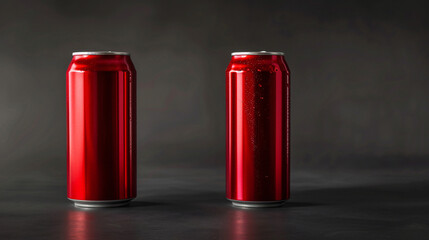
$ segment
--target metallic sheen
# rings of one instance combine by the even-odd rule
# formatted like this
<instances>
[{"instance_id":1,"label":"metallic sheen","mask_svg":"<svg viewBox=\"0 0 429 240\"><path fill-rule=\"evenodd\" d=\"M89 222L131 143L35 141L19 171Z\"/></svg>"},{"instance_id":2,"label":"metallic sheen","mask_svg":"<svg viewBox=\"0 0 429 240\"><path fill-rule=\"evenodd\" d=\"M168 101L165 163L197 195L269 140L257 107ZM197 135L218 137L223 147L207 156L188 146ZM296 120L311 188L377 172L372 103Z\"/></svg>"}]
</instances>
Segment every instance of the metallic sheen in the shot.
<instances>
[{"instance_id":1,"label":"metallic sheen","mask_svg":"<svg viewBox=\"0 0 429 240\"><path fill-rule=\"evenodd\" d=\"M75 203L73 204L77 207L84 208L97 208L114 207L118 207L128 205L132 199L117 200L97 201L79 200L69 199Z\"/></svg>"},{"instance_id":2,"label":"metallic sheen","mask_svg":"<svg viewBox=\"0 0 429 240\"><path fill-rule=\"evenodd\" d=\"M67 134L68 198L75 200L94 200L98 201L115 200L124 200L136 197L136 72L129 56L125 55L75 55L70 63L67 73L66 91L67 95Z\"/></svg>"},{"instance_id":3,"label":"metallic sheen","mask_svg":"<svg viewBox=\"0 0 429 240\"><path fill-rule=\"evenodd\" d=\"M127 52L123 52L111 51L83 51L81 52L73 52L72 54L73 56L82 55L131 55Z\"/></svg>"},{"instance_id":4,"label":"metallic sheen","mask_svg":"<svg viewBox=\"0 0 429 240\"><path fill-rule=\"evenodd\" d=\"M289 112L290 91L289 70L283 56L279 55L234 55L226 71L226 129L226 197L231 200L246 201L280 201L289 199L289 127L290 123Z\"/></svg>"},{"instance_id":5,"label":"metallic sheen","mask_svg":"<svg viewBox=\"0 0 429 240\"><path fill-rule=\"evenodd\" d=\"M279 207L285 204L285 202L284 200L280 201L243 201L229 200L231 201L233 206L237 207L246 208L260 208L275 207Z\"/></svg>"},{"instance_id":6,"label":"metallic sheen","mask_svg":"<svg viewBox=\"0 0 429 240\"><path fill-rule=\"evenodd\" d=\"M232 56L247 55L284 55L284 53L282 52L275 52L259 51L256 51L252 52L235 52L231 53Z\"/></svg>"}]
</instances>

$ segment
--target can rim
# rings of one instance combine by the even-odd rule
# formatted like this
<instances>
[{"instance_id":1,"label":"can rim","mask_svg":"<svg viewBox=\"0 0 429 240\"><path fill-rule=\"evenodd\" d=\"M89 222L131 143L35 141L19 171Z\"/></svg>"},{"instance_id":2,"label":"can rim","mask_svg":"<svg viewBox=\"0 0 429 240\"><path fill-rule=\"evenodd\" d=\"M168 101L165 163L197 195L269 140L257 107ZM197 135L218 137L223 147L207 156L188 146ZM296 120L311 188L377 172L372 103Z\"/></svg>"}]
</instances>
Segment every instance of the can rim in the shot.
<instances>
[{"instance_id":1,"label":"can rim","mask_svg":"<svg viewBox=\"0 0 429 240\"><path fill-rule=\"evenodd\" d=\"M284 53L282 52L278 52L262 51L250 51L246 52L232 52L231 54L232 56L245 55L284 55Z\"/></svg>"},{"instance_id":2,"label":"can rim","mask_svg":"<svg viewBox=\"0 0 429 240\"><path fill-rule=\"evenodd\" d=\"M113 51L77 51L79 52L74 52L73 51L72 56L81 55L131 55L127 52Z\"/></svg>"}]
</instances>

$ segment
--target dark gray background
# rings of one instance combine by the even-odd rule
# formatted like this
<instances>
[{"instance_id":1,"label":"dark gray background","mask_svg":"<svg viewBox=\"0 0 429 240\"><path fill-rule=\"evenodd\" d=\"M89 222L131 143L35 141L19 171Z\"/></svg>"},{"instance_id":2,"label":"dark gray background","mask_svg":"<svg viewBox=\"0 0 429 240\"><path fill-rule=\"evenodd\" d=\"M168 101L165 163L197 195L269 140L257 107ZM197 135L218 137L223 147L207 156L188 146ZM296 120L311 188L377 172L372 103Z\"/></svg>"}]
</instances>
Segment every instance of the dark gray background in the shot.
<instances>
[{"instance_id":1,"label":"dark gray background","mask_svg":"<svg viewBox=\"0 0 429 240\"><path fill-rule=\"evenodd\" d=\"M253 50L283 51L291 71L292 95L292 201L292 210L270 213L266 220L289 217L285 223L267 224L272 227L253 236L264 236L282 229L296 237L306 233L313 239L360 236L361 230L369 228L379 236L406 236L394 231L415 231L429 228L428 194L424 193L429 181L429 123L429 4L425 1L128 1L30 1L19 0L0 2L0 165L3 215L7 217L1 219L8 238L17 234L13 227L30 217L46 214L43 209L54 206L50 220L37 227L55 226L56 237L65 229L70 233L70 221L73 217L103 219L107 216L134 221L154 222L156 226L147 229L131 224L134 236L149 232L152 238L158 234L171 239L170 233L178 238L185 237L193 229L164 231L168 224L159 214L172 214L171 219L181 218L191 226L204 219L216 229L226 228L209 216L197 214L227 211L218 221L231 221L233 231L212 235L210 229L199 233L202 239L214 236L237 239L251 229L265 223L253 221L249 226L244 223L249 212L232 212L223 200L223 182L225 123L225 84L224 73L232 51ZM138 155L140 200L153 202L146 219L135 218L123 212L95 213L100 215L75 215L65 199L66 148L65 73L73 52L83 50L113 50L130 52L138 73ZM342 226L347 232L330 232L326 229ZM209 205L187 211L200 202L207 201ZM167 198L179 203L162 208ZM383 203L391 199L391 205L372 205L373 201ZM110 228L112 236L121 235L121 231ZM362 212L380 209L377 216ZM38 228L33 230L42 237L47 233ZM336 210L317 206L344 206ZM40 222L40 218L33 218L31 226ZM392 222L397 217L409 222ZM235 219L243 225L233 228ZM318 211L318 218L309 216ZM329 216L341 216L333 221ZM261 219L260 211L254 217Z\"/></svg>"},{"instance_id":2,"label":"dark gray background","mask_svg":"<svg viewBox=\"0 0 429 240\"><path fill-rule=\"evenodd\" d=\"M335 167L339 165L380 166L391 163L403 164L409 156L422 161L429 153L427 145L429 138L429 67L429 5L423 2L402 1L115 1L2 1L0 9L0 113L0 163L3 170L20 172L28 169L65 174L66 138L65 103L65 73L73 51L84 50L121 50L131 52L138 74L138 153L140 166L157 165L179 167L209 166L224 167L225 112L224 71L230 59L230 52L240 50L266 50L283 51L292 73L292 159L294 167ZM361 157L371 157L371 162L362 162ZM386 156L392 160L383 161Z\"/></svg>"}]
</instances>

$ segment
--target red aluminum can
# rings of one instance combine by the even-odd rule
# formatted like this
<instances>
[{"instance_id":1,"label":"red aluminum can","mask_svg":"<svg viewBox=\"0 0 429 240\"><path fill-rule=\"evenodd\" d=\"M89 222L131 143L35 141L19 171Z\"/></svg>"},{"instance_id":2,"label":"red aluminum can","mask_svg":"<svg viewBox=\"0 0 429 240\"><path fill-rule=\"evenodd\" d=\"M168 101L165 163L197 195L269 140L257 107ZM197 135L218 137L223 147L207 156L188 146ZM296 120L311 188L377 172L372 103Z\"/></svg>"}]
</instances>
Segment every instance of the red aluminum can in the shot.
<instances>
[{"instance_id":1,"label":"red aluminum can","mask_svg":"<svg viewBox=\"0 0 429 240\"><path fill-rule=\"evenodd\" d=\"M131 200L136 197L136 72L128 52L98 51L96 52L74 52L72 60L67 71L67 158L68 198L78 207L109 207L126 205Z\"/></svg>"},{"instance_id":2,"label":"red aluminum can","mask_svg":"<svg viewBox=\"0 0 429 240\"><path fill-rule=\"evenodd\" d=\"M290 119L289 115L290 109L290 91L289 70L281 52L271 52L262 51L258 52L232 52L232 58L226 72L226 196L234 206L247 207L270 207L281 206L289 197L289 161L290 155L289 138Z\"/></svg>"}]
</instances>

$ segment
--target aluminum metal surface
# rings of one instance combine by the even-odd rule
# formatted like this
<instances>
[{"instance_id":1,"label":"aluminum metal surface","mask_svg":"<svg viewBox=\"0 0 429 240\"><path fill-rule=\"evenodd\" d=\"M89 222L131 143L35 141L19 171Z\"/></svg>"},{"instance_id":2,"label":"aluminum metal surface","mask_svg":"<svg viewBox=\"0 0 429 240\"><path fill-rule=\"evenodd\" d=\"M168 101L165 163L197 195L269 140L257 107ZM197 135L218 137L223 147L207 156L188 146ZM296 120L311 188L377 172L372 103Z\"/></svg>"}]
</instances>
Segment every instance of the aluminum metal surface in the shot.
<instances>
[{"instance_id":1,"label":"aluminum metal surface","mask_svg":"<svg viewBox=\"0 0 429 240\"><path fill-rule=\"evenodd\" d=\"M249 55L284 55L284 53L282 52L277 52L261 51L251 51L247 52L235 52L231 53L232 56Z\"/></svg>"},{"instance_id":2,"label":"aluminum metal surface","mask_svg":"<svg viewBox=\"0 0 429 240\"><path fill-rule=\"evenodd\" d=\"M84 208L100 208L115 207L119 207L128 205L132 199L116 200L98 201L80 200L68 199L72 201L73 201L75 206L77 207Z\"/></svg>"},{"instance_id":3,"label":"aluminum metal surface","mask_svg":"<svg viewBox=\"0 0 429 240\"><path fill-rule=\"evenodd\" d=\"M233 206L243 208L265 208L280 207L284 205L286 201L282 200L283 201L238 201L229 199L232 203Z\"/></svg>"},{"instance_id":4,"label":"aluminum metal surface","mask_svg":"<svg viewBox=\"0 0 429 240\"><path fill-rule=\"evenodd\" d=\"M136 197L136 72L130 57L126 55L74 55L67 72L66 92L67 96L67 162L68 198L75 200L88 200L97 201L124 200Z\"/></svg>"},{"instance_id":5,"label":"aluminum metal surface","mask_svg":"<svg viewBox=\"0 0 429 240\"><path fill-rule=\"evenodd\" d=\"M243 55L233 56L226 71L226 186L226 197L231 200L248 201L281 201L289 198L289 161L290 155L289 130L290 122L289 111L290 93L289 70L282 55Z\"/></svg>"},{"instance_id":6,"label":"aluminum metal surface","mask_svg":"<svg viewBox=\"0 0 429 240\"><path fill-rule=\"evenodd\" d=\"M127 52L109 51L83 51L79 52L73 52L72 54L73 56L82 55L131 55Z\"/></svg>"}]
</instances>

